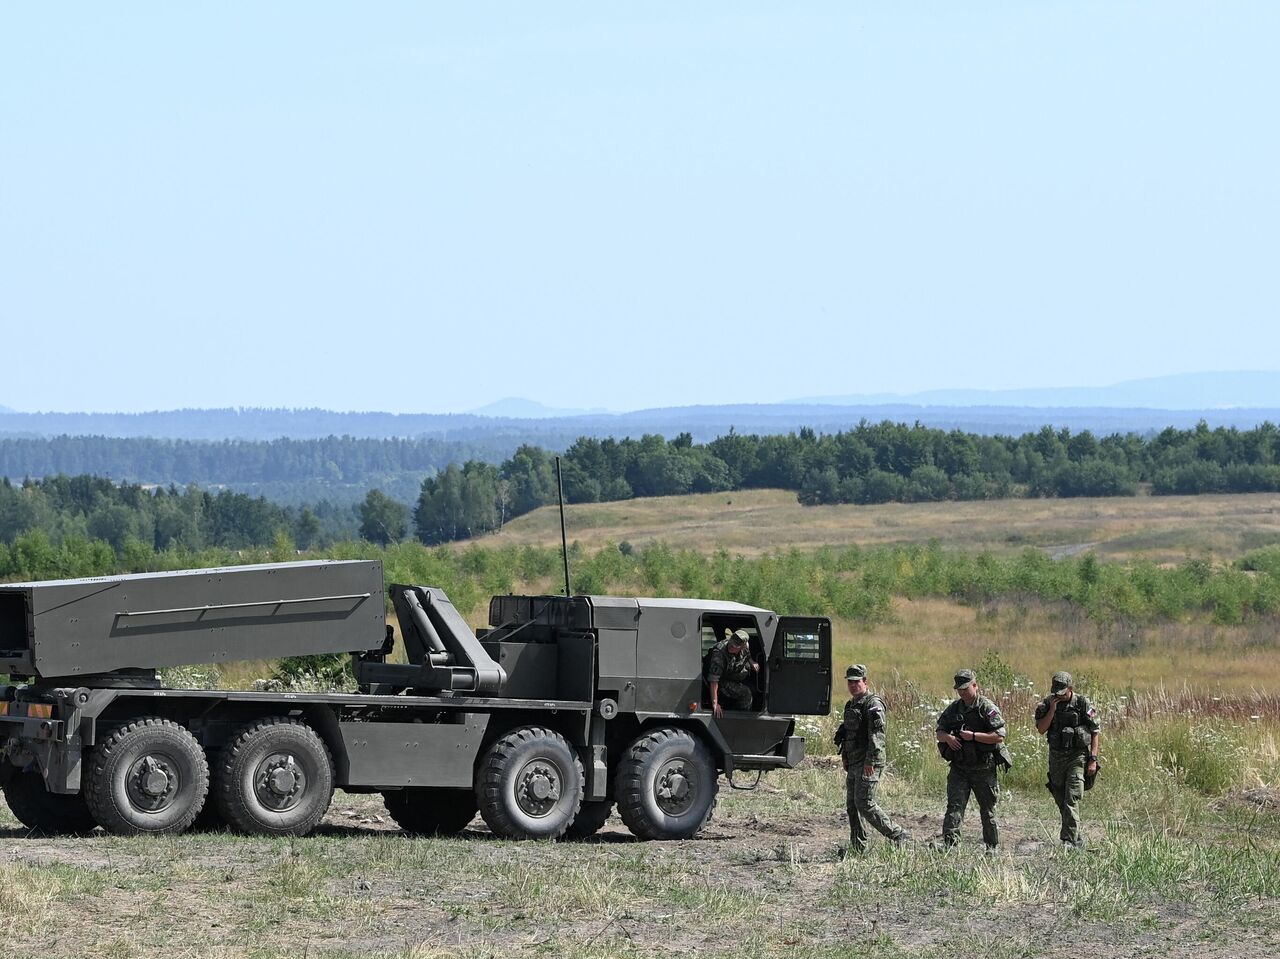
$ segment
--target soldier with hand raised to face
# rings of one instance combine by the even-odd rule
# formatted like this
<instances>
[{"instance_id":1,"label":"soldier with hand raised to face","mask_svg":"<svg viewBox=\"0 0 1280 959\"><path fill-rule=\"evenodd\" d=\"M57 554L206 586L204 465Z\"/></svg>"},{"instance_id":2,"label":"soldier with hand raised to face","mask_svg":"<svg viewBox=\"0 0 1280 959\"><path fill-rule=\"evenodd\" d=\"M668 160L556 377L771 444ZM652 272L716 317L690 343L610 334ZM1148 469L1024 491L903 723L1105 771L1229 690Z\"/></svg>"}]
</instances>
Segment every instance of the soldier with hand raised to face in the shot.
<instances>
[{"instance_id":1,"label":"soldier with hand raised to face","mask_svg":"<svg viewBox=\"0 0 1280 959\"><path fill-rule=\"evenodd\" d=\"M1100 724L1096 710L1085 697L1075 692L1071 674L1063 670L1052 677L1050 695L1035 707L1036 732L1046 736L1049 750L1048 777L1047 787L1053 796L1060 812L1061 821L1060 838L1063 844L1073 848L1081 848L1083 844L1080 827L1079 803L1086 788L1097 774Z\"/></svg>"}]
</instances>

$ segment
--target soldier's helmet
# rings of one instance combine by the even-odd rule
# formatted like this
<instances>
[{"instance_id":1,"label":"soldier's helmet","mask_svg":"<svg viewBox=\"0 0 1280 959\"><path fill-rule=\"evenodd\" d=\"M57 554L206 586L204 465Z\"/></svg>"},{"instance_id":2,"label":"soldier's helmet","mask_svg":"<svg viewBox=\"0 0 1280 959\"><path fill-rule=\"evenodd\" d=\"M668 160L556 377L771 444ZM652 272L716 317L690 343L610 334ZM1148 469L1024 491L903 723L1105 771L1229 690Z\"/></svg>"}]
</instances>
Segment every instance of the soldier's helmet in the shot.
<instances>
[{"instance_id":1,"label":"soldier's helmet","mask_svg":"<svg viewBox=\"0 0 1280 959\"><path fill-rule=\"evenodd\" d=\"M731 645L749 645L750 634L744 629L736 629L727 638Z\"/></svg>"}]
</instances>

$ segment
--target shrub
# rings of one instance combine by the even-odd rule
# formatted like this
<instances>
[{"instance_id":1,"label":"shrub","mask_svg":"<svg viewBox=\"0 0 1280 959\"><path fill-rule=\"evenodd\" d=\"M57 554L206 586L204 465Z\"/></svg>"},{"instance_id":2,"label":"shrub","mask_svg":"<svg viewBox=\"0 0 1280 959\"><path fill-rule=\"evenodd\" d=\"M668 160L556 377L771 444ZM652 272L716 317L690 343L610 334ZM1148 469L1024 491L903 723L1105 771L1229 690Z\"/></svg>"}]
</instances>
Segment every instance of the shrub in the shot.
<instances>
[{"instance_id":1,"label":"shrub","mask_svg":"<svg viewBox=\"0 0 1280 959\"><path fill-rule=\"evenodd\" d=\"M287 657L276 662L271 678L279 682L286 690L331 692L355 690L355 683L350 655L335 653L309 656Z\"/></svg>"},{"instance_id":2,"label":"shrub","mask_svg":"<svg viewBox=\"0 0 1280 959\"><path fill-rule=\"evenodd\" d=\"M1165 722L1152 726L1147 734L1147 746L1156 766L1177 782L1207 795L1219 795L1241 784L1246 765L1247 754L1239 727L1217 720L1171 718Z\"/></svg>"}]
</instances>

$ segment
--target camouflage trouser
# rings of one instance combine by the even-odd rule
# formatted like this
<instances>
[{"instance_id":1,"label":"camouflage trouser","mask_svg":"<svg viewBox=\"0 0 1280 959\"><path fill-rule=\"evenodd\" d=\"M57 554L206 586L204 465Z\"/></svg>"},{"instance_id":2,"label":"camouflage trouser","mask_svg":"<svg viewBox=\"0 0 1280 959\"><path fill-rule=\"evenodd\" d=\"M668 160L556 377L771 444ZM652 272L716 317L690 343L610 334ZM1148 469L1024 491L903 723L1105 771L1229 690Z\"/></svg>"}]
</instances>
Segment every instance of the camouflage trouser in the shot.
<instances>
[{"instance_id":1,"label":"camouflage trouser","mask_svg":"<svg viewBox=\"0 0 1280 959\"><path fill-rule=\"evenodd\" d=\"M998 846L999 834L995 811L999 798L999 790L995 764L978 767L965 767L952 765L947 778L947 807L943 827L943 843L949 846L959 842L961 825L971 792L976 797L980 810L984 843L991 848Z\"/></svg>"},{"instance_id":2,"label":"camouflage trouser","mask_svg":"<svg viewBox=\"0 0 1280 959\"><path fill-rule=\"evenodd\" d=\"M753 706L754 693L751 687L742 682L734 681L720 681L718 689L718 697L721 707L725 709L748 710Z\"/></svg>"},{"instance_id":3,"label":"camouflage trouser","mask_svg":"<svg viewBox=\"0 0 1280 959\"><path fill-rule=\"evenodd\" d=\"M847 774L846 801L851 833L851 845L857 849L865 849L868 843L868 837L863 819L888 839L900 841L906 838L905 830L893 823L877 803L876 796L883 767L875 765L873 775L868 777L863 774L863 763L850 766Z\"/></svg>"},{"instance_id":4,"label":"camouflage trouser","mask_svg":"<svg viewBox=\"0 0 1280 959\"><path fill-rule=\"evenodd\" d=\"M1087 757L1085 753L1050 750L1049 756L1048 787L1059 809L1061 818L1060 840L1078 846L1081 841L1079 804L1084 794L1084 777Z\"/></svg>"}]
</instances>

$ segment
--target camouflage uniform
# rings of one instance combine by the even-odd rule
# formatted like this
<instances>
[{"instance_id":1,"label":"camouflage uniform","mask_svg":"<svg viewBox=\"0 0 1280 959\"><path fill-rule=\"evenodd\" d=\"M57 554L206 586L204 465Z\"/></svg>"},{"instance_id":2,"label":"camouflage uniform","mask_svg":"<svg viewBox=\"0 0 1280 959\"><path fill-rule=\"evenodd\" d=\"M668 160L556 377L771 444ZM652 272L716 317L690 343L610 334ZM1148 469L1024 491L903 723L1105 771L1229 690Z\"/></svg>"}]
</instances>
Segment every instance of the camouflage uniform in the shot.
<instances>
[{"instance_id":1,"label":"camouflage uniform","mask_svg":"<svg viewBox=\"0 0 1280 959\"><path fill-rule=\"evenodd\" d=\"M886 710L884 702L877 695L867 692L861 697L849 700L845 706L840 739L841 756L847 772L846 803L849 818L852 848L860 850L867 848L868 838L863 819L888 839L901 843L907 839L907 833L889 818L877 803L876 794L885 762ZM864 766L875 767L872 776L865 775Z\"/></svg>"},{"instance_id":2,"label":"camouflage uniform","mask_svg":"<svg viewBox=\"0 0 1280 959\"><path fill-rule=\"evenodd\" d=\"M1048 780L1047 785L1058 807L1061 819L1060 841L1076 846L1082 845L1079 806L1085 788L1085 770L1089 759L1092 736L1101 730L1096 710L1083 695L1073 694L1070 700L1059 702L1046 735L1049 749ZM1035 715L1037 723L1047 714L1050 706L1051 695L1036 706ZM1071 685L1068 674L1062 688ZM1058 676L1054 677L1054 685L1058 686Z\"/></svg>"},{"instance_id":3,"label":"camouflage uniform","mask_svg":"<svg viewBox=\"0 0 1280 959\"><path fill-rule=\"evenodd\" d=\"M947 781L947 807L943 828L943 843L948 846L958 844L962 822L971 792L979 804L984 844L990 849L995 849L999 841L999 833L995 810L999 800L999 785L997 779L997 746L964 740L959 754L947 752L951 763ZM1004 730L1005 722L999 709L989 698L979 695L970 706L957 697L939 716L936 730L957 735L962 728L982 733Z\"/></svg>"},{"instance_id":4,"label":"camouflage uniform","mask_svg":"<svg viewBox=\"0 0 1280 959\"><path fill-rule=\"evenodd\" d=\"M708 683L718 682L718 698L722 708L748 710L753 706L754 692L748 682L753 674L749 646L745 644L735 653L729 649L729 638L716 643L707 654L705 662L705 678Z\"/></svg>"}]
</instances>

